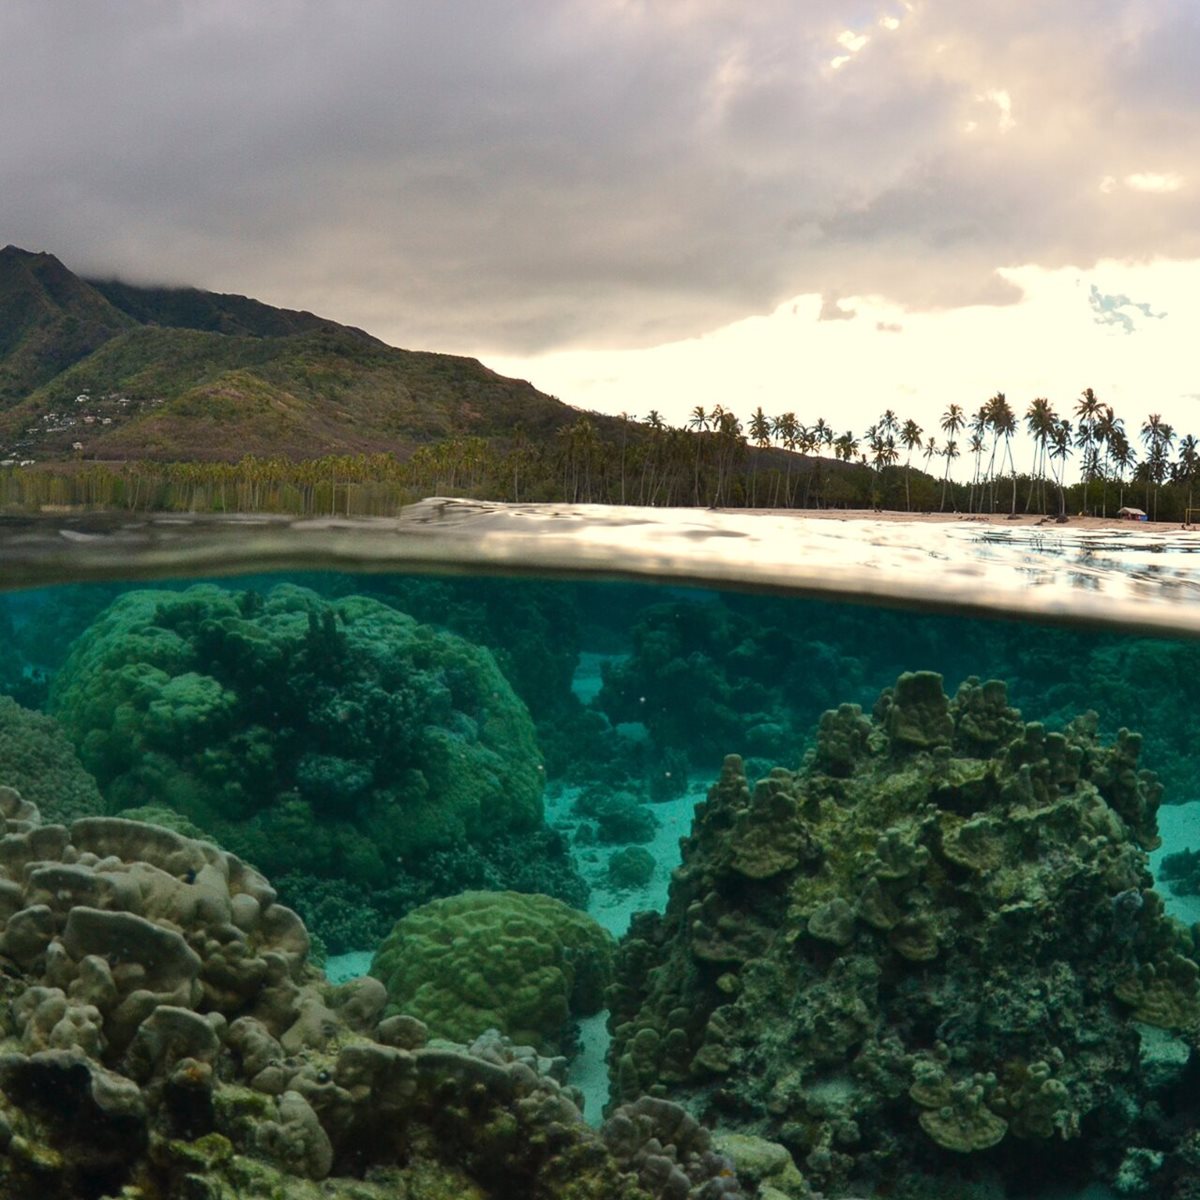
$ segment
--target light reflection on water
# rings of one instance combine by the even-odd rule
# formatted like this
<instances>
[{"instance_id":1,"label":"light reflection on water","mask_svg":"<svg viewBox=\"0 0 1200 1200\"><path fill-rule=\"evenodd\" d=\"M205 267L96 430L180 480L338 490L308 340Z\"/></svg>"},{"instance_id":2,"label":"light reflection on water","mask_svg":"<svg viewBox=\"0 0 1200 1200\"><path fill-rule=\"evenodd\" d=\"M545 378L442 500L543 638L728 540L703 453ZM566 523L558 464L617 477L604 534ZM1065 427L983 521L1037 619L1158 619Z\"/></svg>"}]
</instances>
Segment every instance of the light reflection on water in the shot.
<instances>
[{"instance_id":1,"label":"light reflection on water","mask_svg":"<svg viewBox=\"0 0 1200 1200\"><path fill-rule=\"evenodd\" d=\"M67 581L325 568L373 571L438 571L614 578L701 584L1048 621L1189 634L1200 634L1200 532L1019 527L1004 528L971 520L808 519L795 515L561 505L511 505L434 498L409 507L397 518L298 518L253 516L85 516L0 519L0 588L45 585Z\"/></svg>"}]
</instances>

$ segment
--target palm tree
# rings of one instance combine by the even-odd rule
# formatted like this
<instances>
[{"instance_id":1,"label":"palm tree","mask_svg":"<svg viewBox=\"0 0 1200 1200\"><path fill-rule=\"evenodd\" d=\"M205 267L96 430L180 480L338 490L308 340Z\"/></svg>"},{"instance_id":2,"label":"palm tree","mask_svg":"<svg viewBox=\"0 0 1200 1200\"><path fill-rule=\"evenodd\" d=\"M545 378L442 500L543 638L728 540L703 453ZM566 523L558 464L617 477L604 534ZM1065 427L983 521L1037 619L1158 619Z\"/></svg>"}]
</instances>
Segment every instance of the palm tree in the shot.
<instances>
[{"instance_id":1,"label":"palm tree","mask_svg":"<svg viewBox=\"0 0 1200 1200\"><path fill-rule=\"evenodd\" d=\"M1147 448L1146 474L1147 490L1146 505L1150 508L1150 483L1154 482L1154 495L1152 519L1157 520L1157 503L1158 491L1165 475L1169 458L1170 446L1175 437L1175 431L1171 425L1163 421L1160 414L1150 414L1140 431L1141 437Z\"/></svg>"},{"instance_id":2,"label":"palm tree","mask_svg":"<svg viewBox=\"0 0 1200 1200\"><path fill-rule=\"evenodd\" d=\"M931 459L940 454L940 448L934 435L930 435L925 441L925 452L923 456L925 464L925 473L929 475Z\"/></svg>"},{"instance_id":3,"label":"palm tree","mask_svg":"<svg viewBox=\"0 0 1200 1200\"><path fill-rule=\"evenodd\" d=\"M986 482L990 482L990 507L995 511L996 460L997 450L1003 437L1008 458L1011 464L1011 451L1010 440L1015 428L1015 416L1003 392L996 392L983 407L977 417L982 417L981 437L986 429L992 430L992 447L989 463ZM1015 512L1015 466L1013 472L1013 506ZM1005 457L1001 456L1001 467Z\"/></svg>"},{"instance_id":4,"label":"palm tree","mask_svg":"<svg viewBox=\"0 0 1200 1200\"><path fill-rule=\"evenodd\" d=\"M956 403L951 403L942 417L940 427L947 436L950 443L955 443L955 439L965 424L965 416L962 407ZM948 455L944 472L942 493L939 511L944 511L945 495L950 466L950 458Z\"/></svg>"},{"instance_id":5,"label":"palm tree","mask_svg":"<svg viewBox=\"0 0 1200 1200\"><path fill-rule=\"evenodd\" d=\"M770 419L766 416L760 404L755 410L750 419L748 427L749 436L759 450L765 450L770 444L772 430ZM752 462L751 483L751 507L756 506L756 481L759 459L760 455L755 455Z\"/></svg>"},{"instance_id":6,"label":"palm tree","mask_svg":"<svg viewBox=\"0 0 1200 1200\"><path fill-rule=\"evenodd\" d=\"M982 511L982 504L983 486L980 478L981 458L985 445L985 437L989 426L987 405L979 407L969 423L972 435L969 446L974 455L975 463L969 500L969 510L974 511L974 494L976 483L980 483L980 511Z\"/></svg>"},{"instance_id":7,"label":"palm tree","mask_svg":"<svg viewBox=\"0 0 1200 1200\"><path fill-rule=\"evenodd\" d=\"M1011 439L1017 427L1015 413L1007 401L1004 392L997 392L988 403L989 423L994 432L993 457L994 459L996 443L1003 437L1005 453L1001 461L1007 460L1012 479L1012 493L1010 509L1010 516L1015 515L1016 495L1016 472L1011 450ZM993 474L993 489L995 481Z\"/></svg>"},{"instance_id":8,"label":"palm tree","mask_svg":"<svg viewBox=\"0 0 1200 1200\"><path fill-rule=\"evenodd\" d=\"M788 452L784 485L784 505L789 508L792 502L791 489L791 476L794 456L800 427L794 412L788 411L773 419L772 432Z\"/></svg>"},{"instance_id":9,"label":"palm tree","mask_svg":"<svg viewBox=\"0 0 1200 1200\"><path fill-rule=\"evenodd\" d=\"M1056 479L1060 494L1060 516L1065 516L1066 510L1063 482L1066 461L1071 453L1071 423L1065 419L1059 419L1054 424L1050 434L1050 459L1059 461L1059 468Z\"/></svg>"},{"instance_id":10,"label":"palm tree","mask_svg":"<svg viewBox=\"0 0 1200 1200\"><path fill-rule=\"evenodd\" d=\"M1077 443L1084 451L1083 481L1084 485L1084 511L1088 513L1089 484L1096 472L1096 456L1093 444L1095 440L1096 428L1102 409L1101 403L1090 387L1085 388L1075 406L1075 415L1080 419L1077 434Z\"/></svg>"},{"instance_id":11,"label":"palm tree","mask_svg":"<svg viewBox=\"0 0 1200 1200\"><path fill-rule=\"evenodd\" d=\"M1104 458L1101 470L1102 486L1102 516L1107 516L1107 494L1108 468L1115 438L1119 432L1123 435L1123 420L1115 416L1112 407L1105 405L1096 423L1094 431L1097 441L1105 446Z\"/></svg>"},{"instance_id":12,"label":"palm tree","mask_svg":"<svg viewBox=\"0 0 1200 1200\"><path fill-rule=\"evenodd\" d=\"M946 484L948 480L951 461L959 456L958 442L952 438L947 441L941 452L942 456L946 461L946 465L944 473L942 495L942 503L938 511L944 511L944 503Z\"/></svg>"},{"instance_id":13,"label":"palm tree","mask_svg":"<svg viewBox=\"0 0 1200 1200\"><path fill-rule=\"evenodd\" d=\"M702 405L696 405L691 411L688 423L688 427L698 435L706 434L710 427L708 413ZM700 505L700 478L701 454L706 440L701 436L696 436L695 441L694 468L694 504Z\"/></svg>"},{"instance_id":14,"label":"palm tree","mask_svg":"<svg viewBox=\"0 0 1200 1200\"><path fill-rule=\"evenodd\" d=\"M1189 434L1179 441L1178 458L1174 474L1174 481L1187 483L1187 500L1185 510L1185 524L1190 516L1190 511L1192 507L1193 487L1198 468L1200 468L1200 444L1193 435Z\"/></svg>"},{"instance_id":15,"label":"palm tree","mask_svg":"<svg viewBox=\"0 0 1200 1200\"><path fill-rule=\"evenodd\" d=\"M905 479L906 509L911 512L910 483L911 461L913 449L921 446L923 431L912 418L908 418L904 423L900 432L900 440L908 452L906 463Z\"/></svg>"},{"instance_id":16,"label":"palm tree","mask_svg":"<svg viewBox=\"0 0 1200 1200\"><path fill-rule=\"evenodd\" d=\"M1034 399L1027 410L1025 417L1026 427L1035 444L1034 468L1033 473L1041 492L1040 505L1043 513L1046 509L1045 482L1047 446L1057 417L1048 399L1040 397ZM1031 486L1026 512L1030 510L1035 488Z\"/></svg>"},{"instance_id":17,"label":"palm tree","mask_svg":"<svg viewBox=\"0 0 1200 1200\"><path fill-rule=\"evenodd\" d=\"M742 436L742 426L735 414L717 405L712 412L717 436L717 477L713 505L719 507L723 501L725 487L729 473L736 459L745 452L746 446Z\"/></svg>"},{"instance_id":18,"label":"palm tree","mask_svg":"<svg viewBox=\"0 0 1200 1200\"><path fill-rule=\"evenodd\" d=\"M1117 468L1119 488L1119 496L1118 507L1124 507L1125 472L1134 466L1136 459L1136 452L1129 442L1123 429L1115 429L1111 439L1111 455L1113 464Z\"/></svg>"}]
</instances>

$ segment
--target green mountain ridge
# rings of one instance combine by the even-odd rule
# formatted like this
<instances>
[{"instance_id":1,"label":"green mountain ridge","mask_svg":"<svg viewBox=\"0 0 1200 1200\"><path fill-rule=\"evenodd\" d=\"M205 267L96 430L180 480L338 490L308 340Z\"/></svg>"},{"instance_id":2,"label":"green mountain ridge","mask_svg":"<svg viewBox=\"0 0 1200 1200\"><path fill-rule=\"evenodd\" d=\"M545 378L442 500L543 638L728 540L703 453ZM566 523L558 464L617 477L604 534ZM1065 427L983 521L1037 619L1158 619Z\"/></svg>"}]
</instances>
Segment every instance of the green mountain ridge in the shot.
<instances>
[{"instance_id":1,"label":"green mountain ridge","mask_svg":"<svg viewBox=\"0 0 1200 1200\"><path fill-rule=\"evenodd\" d=\"M456 435L507 441L519 429L532 439L548 438L577 419L579 411L521 381L504 378L472 358L393 348L363 331L306 312L276 308L246 297L184 288L142 287L114 280L83 280L50 255L7 246L0 254L0 459L47 461L81 455L89 459L232 460L253 453L302 458L333 453L393 452L403 458L425 443ZM619 428L619 419L595 416L597 426Z\"/></svg>"}]
</instances>

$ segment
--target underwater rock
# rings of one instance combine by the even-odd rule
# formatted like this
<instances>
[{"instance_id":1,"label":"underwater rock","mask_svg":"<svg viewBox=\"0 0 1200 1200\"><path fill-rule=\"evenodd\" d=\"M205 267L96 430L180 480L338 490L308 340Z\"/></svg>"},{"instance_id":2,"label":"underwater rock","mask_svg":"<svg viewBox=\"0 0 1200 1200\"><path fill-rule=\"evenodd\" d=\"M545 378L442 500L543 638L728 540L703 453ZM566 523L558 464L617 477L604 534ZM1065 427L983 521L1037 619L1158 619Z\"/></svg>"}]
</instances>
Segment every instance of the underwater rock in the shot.
<instances>
[{"instance_id":1,"label":"underwater rock","mask_svg":"<svg viewBox=\"0 0 1200 1200\"><path fill-rule=\"evenodd\" d=\"M731 1129L770 1138L788 1149L811 1187L868 1192L944 1170L1016 1142L1023 1148L987 1162L997 1172L1023 1162L1023 1184L1034 1182L1043 1144L1067 1139L1080 1178L1112 1178L1122 1144L1166 1080L1143 1069L1135 1021L1169 1030L1193 1048L1200 1037L1200 977L1193 934L1166 918L1147 868L1161 788L1139 762L1140 739L1124 731L1105 743L1092 713L1055 732L1021 721L1000 683L969 680L947 701L937 675L908 674L882 696L870 721L852 704L826 713L802 770L776 769L752 787L737 756L728 757L685 842L665 914L639 914L620 944L610 1002L610 1074L616 1102L646 1093L676 1100Z\"/></svg>"},{"instance_id":2,"label":"underwater rock","mask_svg":"<svg viewBox=\"0 0 1200 1200\"><path fill-rule=\"evenodd\" d=\"M549 897L516 893L470 892L430 903L402 918L376 953L370 973L386 985L388 997L387 1015L404 1012L424 1022L433 1036L468 1042L490 1027L549 1053L559 1053L570 1018L594 1014L602 1009L616 941L592 918Z\"/></svg>"},{"instance_id":3,"label":"underwater rock","mask_svg":"<svg viewBox=\"0 0 1200 1200\"><path fill-rule=\"evenodd\" d=\"M424 1024L405 1014L379 1019L386 995L377 979L359 979L335 988L307 964L308 934L263 878L231 854L160 827L119 819L82 819L69 826L41 826L38 811L13 789L0 787L0 886L8 905L0 919L0 995L12 1016L0 1030L0 1195L48 1200L279 1200L392 1200L404 1196L451 1200L701 1200L741 1194L728 1161L710 1151L706 1132L679 1107L664 1103L625 1122L617 1151L583 1121L574 1091L562 1085L566 1065L490 1031L467 1045L431 1040ZM580 968L574 981L594 1002L605 980Z\"/></svg>"},{"instance_id":4,"label":"underwater rock","mask_svg":"<svg viewBox=\"0 0 1200 1200\"><path fill-rule=\"evenodd\" d=\"M658 819L650 809L640 802L636 796L624 791L613 791L601 786L592 786L581 791L573 806L576 815L587 818L594 822L595 839L600 843L621 845L646 843L652 840L658 827Z\"/></svg>"},{"instance_id":5,"label":"underwater rock","mask_svg":"<svg viewBox=\"0 0 1200 1200\"><path fill-rule=\"evenodd\" d=\"M652 879L656 864L654 857L650 852L639 846L629 846L617 851L611 855L608 861L607 874L608 881L611 886L618 889L627 889L643 887Z\"/></svg>"}]
</instances>

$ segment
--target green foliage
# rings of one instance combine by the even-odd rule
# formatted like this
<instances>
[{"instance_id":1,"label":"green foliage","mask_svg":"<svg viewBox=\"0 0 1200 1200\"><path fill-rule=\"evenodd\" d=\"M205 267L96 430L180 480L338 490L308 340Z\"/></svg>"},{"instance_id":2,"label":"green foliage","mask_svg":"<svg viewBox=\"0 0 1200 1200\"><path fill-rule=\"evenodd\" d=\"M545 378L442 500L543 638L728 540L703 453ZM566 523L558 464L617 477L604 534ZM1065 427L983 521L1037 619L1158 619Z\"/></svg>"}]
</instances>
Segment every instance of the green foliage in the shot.
<instances>
[{"instance_id":1,"label":"green foliage","mask_svg":"<svg viewBox=\"0 0 1200 1200\"><path fill-rule=\"evenodd\" d=\"M106 809L95 780L82 766L70 741L54 718L23 708L8 696L0 696L0 786L15 787L24 798L37 804L46 823L68 823L80 817L98 815Z\"/></svg>"},{"instance_id":2,"label":"green foliage","mask_svg":"<svg viewBox=\"0 0 1200 1200\"><path fill-rule=\"evenodd\" d=\"M50 702L114 808L166 803L270 875L292 871L386 887L398 861L407 864L434 849L540 826L541 774L532 721L486 651L364 597L350 597L328 604L307 590L284 584L264 595L201 584L181 592L137 591L122 595L79 640L55 681Z\"/></svg>"},{"instance_id":3,"label":"green foliage","mask_svg":"<svg viewBox=\"0 0 1200 1200\"><path fill-rule=\"evenodd\" d=\"M371 974L383 981L389 991L388 1013L407 1013L425 1022L434 1035L468 1043L491 1027L520 1043L533 1045L544 1053L560 1052L570 1017L589 1015L602 1008L615 944L610 934L590 917L549 897L515 893L470 892L430 903L399 921L372 961Z\"/></svg>"}]
</instances>

